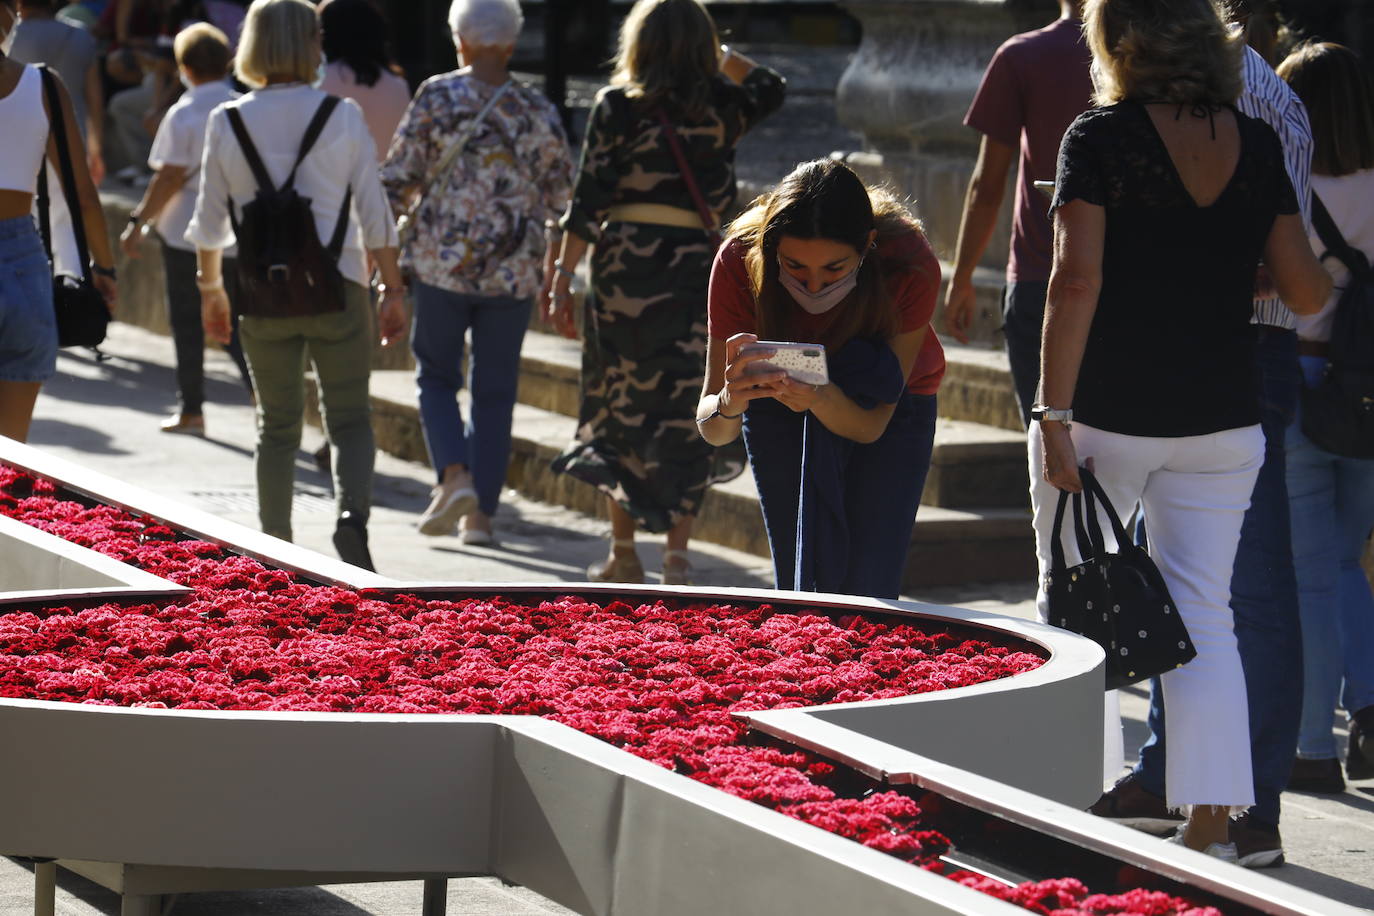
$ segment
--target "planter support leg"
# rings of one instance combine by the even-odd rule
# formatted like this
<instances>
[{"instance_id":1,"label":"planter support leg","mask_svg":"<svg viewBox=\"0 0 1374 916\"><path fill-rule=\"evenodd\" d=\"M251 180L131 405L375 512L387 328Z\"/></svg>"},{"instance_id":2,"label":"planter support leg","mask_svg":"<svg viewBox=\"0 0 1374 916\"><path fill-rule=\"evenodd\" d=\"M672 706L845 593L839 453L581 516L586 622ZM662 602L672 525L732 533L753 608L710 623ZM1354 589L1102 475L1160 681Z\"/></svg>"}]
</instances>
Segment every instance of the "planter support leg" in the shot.
<instances>
[{"instance_id":1,"label":"planter support leg","mask_svg":"<svg viewBox=\"0 0 1374 916\"><path fill-rule=\"evenodd\" d=\"M437 878L423 880L423 892L422 916L446 916L447 878Z\"/></svg>"},{"instance_id":2,"label":"planter support leg","mask_svg":"<svg viewBox=\"0 0 1374 916\"><path fill-rule=\"evenodd\" d=\"M35 890L34 895L34 916L55 916L56 865L54 861L34 863Z\"/></svg>"},{"instance_id":3,"label":"planter support leg","mask_svg":"<svg viewBox=\"0 0 1374 916\"><path fill-rule=\"evenodd\" d=\"M126 894L121 895L121 916L160 916L160 896L156 895L136 894Z\"/></svg>"}]
</instances>

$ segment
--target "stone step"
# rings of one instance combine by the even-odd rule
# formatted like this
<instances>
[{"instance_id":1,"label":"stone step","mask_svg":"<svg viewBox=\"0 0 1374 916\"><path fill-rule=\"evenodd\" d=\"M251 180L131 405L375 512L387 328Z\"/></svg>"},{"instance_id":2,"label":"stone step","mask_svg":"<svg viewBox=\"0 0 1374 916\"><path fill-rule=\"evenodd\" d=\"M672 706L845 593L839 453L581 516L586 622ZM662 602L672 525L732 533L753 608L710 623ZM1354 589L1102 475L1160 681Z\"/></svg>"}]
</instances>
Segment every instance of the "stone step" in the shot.
<instances>
[{"instance_id":1,"label":"stone step","mask_svg":"<svg viewBox=\"0 0 1374 916\"><path fill-rule=\"evenodd\" d=\"M904 588L1016 579L1034 575L1033 539L1028 508L951 508L935 505L922 505L912 537ZM606 500L597 490L566 475L553 474L549 464L575 433L575 418L521 402L515 409L512 454L506 483L530 498L604 518ZM747 473L733 481L714 487L708 494L693 534L700 539L768 557L768 545L752 477ZM407 371L374 371L372 378L373 423L378 447L401 458L427 462L412 376ZM933 477L956 474L958 447L951 447L949 467L932 468ZM320 425L312 390L307 413L311 423Z\"/></svg>"},{"instance_id":2,"label":"stone step","mask_svg":"<svg viewBox=\"0 0 1374 916\"><path fill-rule=\"evenodd\" d=\"M940 389L940 416L948 418L972 422L1024 434L1024 428L1016 398L1006 352L999 346L996 350L984 346L962 345L942 336L947 364L946 373Z\"/></svg>"}]
</instances>

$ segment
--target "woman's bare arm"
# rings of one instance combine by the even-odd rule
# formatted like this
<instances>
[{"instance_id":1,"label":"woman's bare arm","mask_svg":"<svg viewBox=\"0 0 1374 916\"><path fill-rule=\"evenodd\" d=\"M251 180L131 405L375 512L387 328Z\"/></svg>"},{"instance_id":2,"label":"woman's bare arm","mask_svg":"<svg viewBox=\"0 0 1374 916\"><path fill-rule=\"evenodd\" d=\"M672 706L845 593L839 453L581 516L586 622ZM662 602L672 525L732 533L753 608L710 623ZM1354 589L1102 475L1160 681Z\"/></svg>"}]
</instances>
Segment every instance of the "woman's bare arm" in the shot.
<instances>
[{"instance_id":1,"label":"woman's bare arm","mask_svg":"<svg viewBox=\"0 0 1374 916\"><path fill-rule=\"evenodd\" d=\"M1266 243L1264 254L1265 264L1282 301L1295 314L1303 315L1317 313L1325 304L1332 289L1332 279L1314 254L1298 214L1285 214L1276 218Z\"/></svg>"},{"instance_id":2,"label":"woman's bare arm","mask_svg":"<svg viewBox=\"0 0 1374 916\"><path fill-rule=\"evenodd\" d=\"M1040 404L1057 409L1070 409L1088 335L1097 306L1102 283L1102 266L1106 221L1104 208L1081 200L1074 200L1060 207L1054 219L1054 257L1042 333ZM1042 426L1045 455L1045 478L1057 487L1076 492L1081 489L1076 456L1066 425L1052 421L1043 421Z\"/></svg>"}]
</instances>

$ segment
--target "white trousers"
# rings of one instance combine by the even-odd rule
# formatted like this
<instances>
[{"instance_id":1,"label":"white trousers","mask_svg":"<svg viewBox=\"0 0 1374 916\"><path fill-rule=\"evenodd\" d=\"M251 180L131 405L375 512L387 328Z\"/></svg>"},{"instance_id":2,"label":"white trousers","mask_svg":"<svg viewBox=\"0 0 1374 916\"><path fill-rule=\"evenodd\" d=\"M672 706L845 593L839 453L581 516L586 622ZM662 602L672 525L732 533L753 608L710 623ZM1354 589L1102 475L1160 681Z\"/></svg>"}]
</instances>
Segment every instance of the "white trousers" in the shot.
<instances>
[{"instance_id":1,"label":"white trousers","mask_svg":"<svg viewBox=\"0 0 1374 916\"><path fill-rule=\"evenodd\" d=\"M1228 806L1237 811L1254 804L1246 688L1229 606L1231 577L1242 525L1264 454L1264 437L1258 425L1200 436L1173 438L1138 437L1108 432L1075 422L1070 430L1080 465L1092 458L1094 473L1124 522L1138 500L1147 520L1149 552L1161 572L1198 652L1190 663L1163 675L1168 752L1166 768L1167 804L1183 811L1196 804ZM1044 480L1040 424L1032 423L1028 438L1031 491L1041 584L1036 601L1041 620L1048 620L1044 576L1050 566L1050 540L1059 491ZM1070 566L1081 561L1068 517L1062 539ZM1112 540L1104 517L1103 532Z\"/></svg>"}]
</instances>

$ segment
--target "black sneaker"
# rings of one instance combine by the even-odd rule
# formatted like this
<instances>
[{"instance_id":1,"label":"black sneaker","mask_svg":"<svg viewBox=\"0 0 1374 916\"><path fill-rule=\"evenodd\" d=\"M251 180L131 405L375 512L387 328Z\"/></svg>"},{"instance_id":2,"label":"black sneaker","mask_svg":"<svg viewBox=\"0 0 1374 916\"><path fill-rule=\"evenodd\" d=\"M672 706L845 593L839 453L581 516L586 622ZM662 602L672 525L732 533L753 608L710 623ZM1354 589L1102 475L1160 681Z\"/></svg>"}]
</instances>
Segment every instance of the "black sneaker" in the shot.
<instances>
[{"instance_id":1,"label":"black sneaker","mask_svg":"<svg viewBox=\"0 0 1374 916\"><path fill-rule=\"evenodd\" d=\"M1229 826L1229 839L1236 846L1238 858L1237 864L1252 869L1277 867L1285 863L1285 859L1279 828L1255 820L1246 812L1231 820Z\"/></svg>"},{"instance_id":2,"label":"black sneaker","mask_svg":"<svg viewBox=\"0 0 1374 916\"><path fill-rule=\"evenodd\" d=\"M1165 800L1146 791L1141 785L1137 774L1132 772L1121 779L1095 803L1089 809L1090 813L1116 823L1159 836L1170 833L1185 823L1185 816L1169 810Z\"/></svg>"},{"instance_id":3,"label":"black sneaker","mask_svg":"<svg viewBox=\"0 0 1374 916\"><path fill-rule=\"evenodd\" d=\"M338 519L332 540L336 550L343 561L370 571L376 571L368 547L366 520L350 511L345 511Z\"/></svg>"},{"instance_id":4,"label":"black sneaker","mask_svg":"<svg viewBox=\"0 0 1374 916\"><path fill-rule=\"evenodd\" d=\"M1294 762L1287 787L1287 791L1292 791L1323 794L1337 794L1344 791L1345 785L1339 761L1335 758L1309 759L1298 757Z\"/></svg>"},{"instance_id":5,"label":"black sneaker","mask_svg":"<svg viewBox=\"0 0 1374 916\"><path fill-rule=\"evenodd\" d=\"M1346 777L1351 780L1361 780L1374 778L1374 706L1366 706L1355 713L1351 718L1346 763Z\"/></svg>"}]
</instances>

